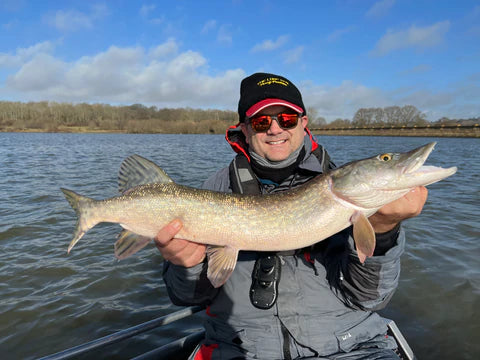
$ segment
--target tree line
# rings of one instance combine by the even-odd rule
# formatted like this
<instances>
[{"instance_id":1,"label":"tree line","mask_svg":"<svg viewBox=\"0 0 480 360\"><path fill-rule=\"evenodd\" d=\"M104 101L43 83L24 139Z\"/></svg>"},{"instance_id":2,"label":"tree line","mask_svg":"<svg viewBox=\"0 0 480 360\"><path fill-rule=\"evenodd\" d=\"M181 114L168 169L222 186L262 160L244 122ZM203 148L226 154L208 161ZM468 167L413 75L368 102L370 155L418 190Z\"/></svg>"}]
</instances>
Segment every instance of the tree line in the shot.
<instances>
[{"instance_id":1,"label":"tree line","mask_svg":"<svg viewBox=\"0 0 480 360\"><path fill-rule=\"evenodd\" d=\"M333 128L358 127L404 126L407 127L433 125L455 125L459 124L468 125L472 125L480 121L480 117L465 119L451 119L447 117L443 117L435 121L426 121L426 114L422 112L412 105L406 105L402 107L398 106L390 106L382 108L362 108L356 111L352 120L338 118L328 124L323 117L317 115L316 109L308 109L311 126Z\"/></svg>"},{"instance_id":2,"label":"tree line","mask_svg":"<svg viewBox=\"0 0 480 360\"><path fill-rule=\"evenodd\" d=\"M238 114L234 111L210 109L174 108L158 108L154 106L148 107L141 104L136 104L125 106L114 106L106 104L91 104L83 103L77 104L50 102L46 101L25 103L19 102L0 101L0 131L12 131L33 130L54 132L59 131L117 131L131 133L223 133L228 126L238 122ZM451 119L444 117L432 123L426 120L426 115L412 105L401 106L392 106L381 108L362 108L356 111L352 120L339 118L329 123L313 108L307 108L311 128L319 128L395 126L420 126L430 124L441 124L448 125L462 123L474 124L479 122L480 118L464 119Z\"/></svg>"},{"instance_id":3,"label":"tree line","mask_svg":"<svg viewBox=\"0 0 480 360\"><path fill-rule=\"evenodd\" d=\"M42 131L118 131L132 133L224 133L226 126L236 123L238 117L237 112L212 109L172 108L158 108L154 106L148 107L141 104L136 104L125 106L114 106L106 104L91 104L83 103L77 104L50 102L46 101L25 103L17 102L0 101L0 130L7 131L18 131L32 129Z\"/></svg>"}]
</instances>

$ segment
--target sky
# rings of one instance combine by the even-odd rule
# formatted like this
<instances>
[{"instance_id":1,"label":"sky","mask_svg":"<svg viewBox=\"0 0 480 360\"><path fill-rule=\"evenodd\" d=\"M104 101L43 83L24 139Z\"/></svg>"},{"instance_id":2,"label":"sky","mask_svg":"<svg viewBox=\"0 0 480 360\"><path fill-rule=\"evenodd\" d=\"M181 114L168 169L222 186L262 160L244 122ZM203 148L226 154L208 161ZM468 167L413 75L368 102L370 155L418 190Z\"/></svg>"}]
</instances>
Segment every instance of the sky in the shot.
<instances>
[{"instance_id":1,"label":"sky","mask_svg":"<svg viewBox=\"0 0 480 360\"><path fill-rule=\"evenodd\" d=\"M338 118L351 119L359 108L414 105L433 122L441 117L468 118L480 116L480 1L452 0L295 0L229 0L219 1L177 0L151 1L1 0L0 5L0 101L49 101L75 103L99 103L115 105L142 104L146 106L237 110L240 81L254 72L267 72L285 76L300 88L305 105L330 122Z\"/></svg>"}]
</instances>

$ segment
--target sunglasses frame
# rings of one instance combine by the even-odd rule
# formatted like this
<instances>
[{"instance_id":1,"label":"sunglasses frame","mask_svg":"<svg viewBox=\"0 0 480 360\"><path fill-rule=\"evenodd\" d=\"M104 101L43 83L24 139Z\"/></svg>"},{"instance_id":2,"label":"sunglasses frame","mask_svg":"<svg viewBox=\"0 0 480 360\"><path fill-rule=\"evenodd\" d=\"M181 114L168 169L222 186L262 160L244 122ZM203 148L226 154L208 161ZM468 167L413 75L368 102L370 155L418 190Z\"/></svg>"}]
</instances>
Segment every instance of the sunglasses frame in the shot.
<instances>
[{"instance_id":1,"label":"sunglasses frame","mask_svg":"<svg viewBox=\"0 0 480 360\"><path fill-rule=\"evenodd\" d=\"M255 133L263 133L267 132L270 128L274 120L275 120L281 129L286 130L290 130L295 128L298 124L299 119L301 118L301 114L297 113L281 112L276 115L256 115L249 118L248 117L248 122L250 126ZM257 130L251 121L257 119L265 117L269 122L268 127L264 130ZM292 115L296 116L296 120L295 123L290 126L286 127L282 125L280 120L278 118L284 115Z\"/></svg>"}]
</instances>

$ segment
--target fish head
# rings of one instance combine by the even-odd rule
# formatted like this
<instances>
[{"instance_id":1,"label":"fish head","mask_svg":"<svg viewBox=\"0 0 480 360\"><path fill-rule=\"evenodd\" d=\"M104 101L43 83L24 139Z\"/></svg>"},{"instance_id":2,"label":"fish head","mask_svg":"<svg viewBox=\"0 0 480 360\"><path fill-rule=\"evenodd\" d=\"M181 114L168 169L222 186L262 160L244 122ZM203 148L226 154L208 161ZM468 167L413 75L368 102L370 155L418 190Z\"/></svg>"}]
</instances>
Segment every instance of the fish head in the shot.
<instances>
[{"instance_id":1,"label":"fish head","mask_svg":"<svg viewBox=\"0 0 480 360\"><path fill-rule=\"evenodd\" d=\"M437 143L433 142L405 153L385 153L370 158L349 163L331 172L331 188L333 193L342 200L359 207L369 209L376 209L401 197L417 186L425 186L441 180L456 173L457 167L445 168L423 165Z\"/></svg>"}]
</instances>

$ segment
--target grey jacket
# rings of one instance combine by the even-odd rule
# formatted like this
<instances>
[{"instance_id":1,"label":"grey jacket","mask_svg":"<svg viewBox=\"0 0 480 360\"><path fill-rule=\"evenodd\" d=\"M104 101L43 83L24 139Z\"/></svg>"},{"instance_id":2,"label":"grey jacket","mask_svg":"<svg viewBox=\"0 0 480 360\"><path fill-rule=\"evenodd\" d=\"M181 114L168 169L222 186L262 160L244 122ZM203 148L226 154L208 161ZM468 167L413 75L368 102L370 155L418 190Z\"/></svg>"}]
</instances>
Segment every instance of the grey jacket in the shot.
<instances>
[{"instance_id":1,"label":"grey jacket","mask_svg":"<svg viewBox=\"0 0 480 360\"><path fill-rule=\"evenodd\" d=\"M252 306L249 296L253 267L258 255L254 252L240 252L235 270L229 280L219 289L213 288L206 276L207 262L189 268L181 267L165 262L163 276L172 302L178 305L208 304L204 346L210 346L212 359L246 358L251 359L278 359L317 356L327 357L339 353L348 352L362 346L385 349L396 349L395 339L385 336L387 329L384 321L375 311L385 307L397 287L400 270L400 257L404 250L405 236L400 228L394 245L382 255L369 258L362 265L358 260L351 236L345 237L347 242L345 258L349 276L340 273L338 281L357 305L348 306L338 290L332 287L327 278L324 251L312 249L309 259L300 253L279 254L282 264L277 300L274 306L266 311ZM231 192L228 168L223 168L205 182L204 188L218 191ZM298 168L321 174L321 167L316 157L309 154L300 164Z\"/></svg>"}]
</instances>

